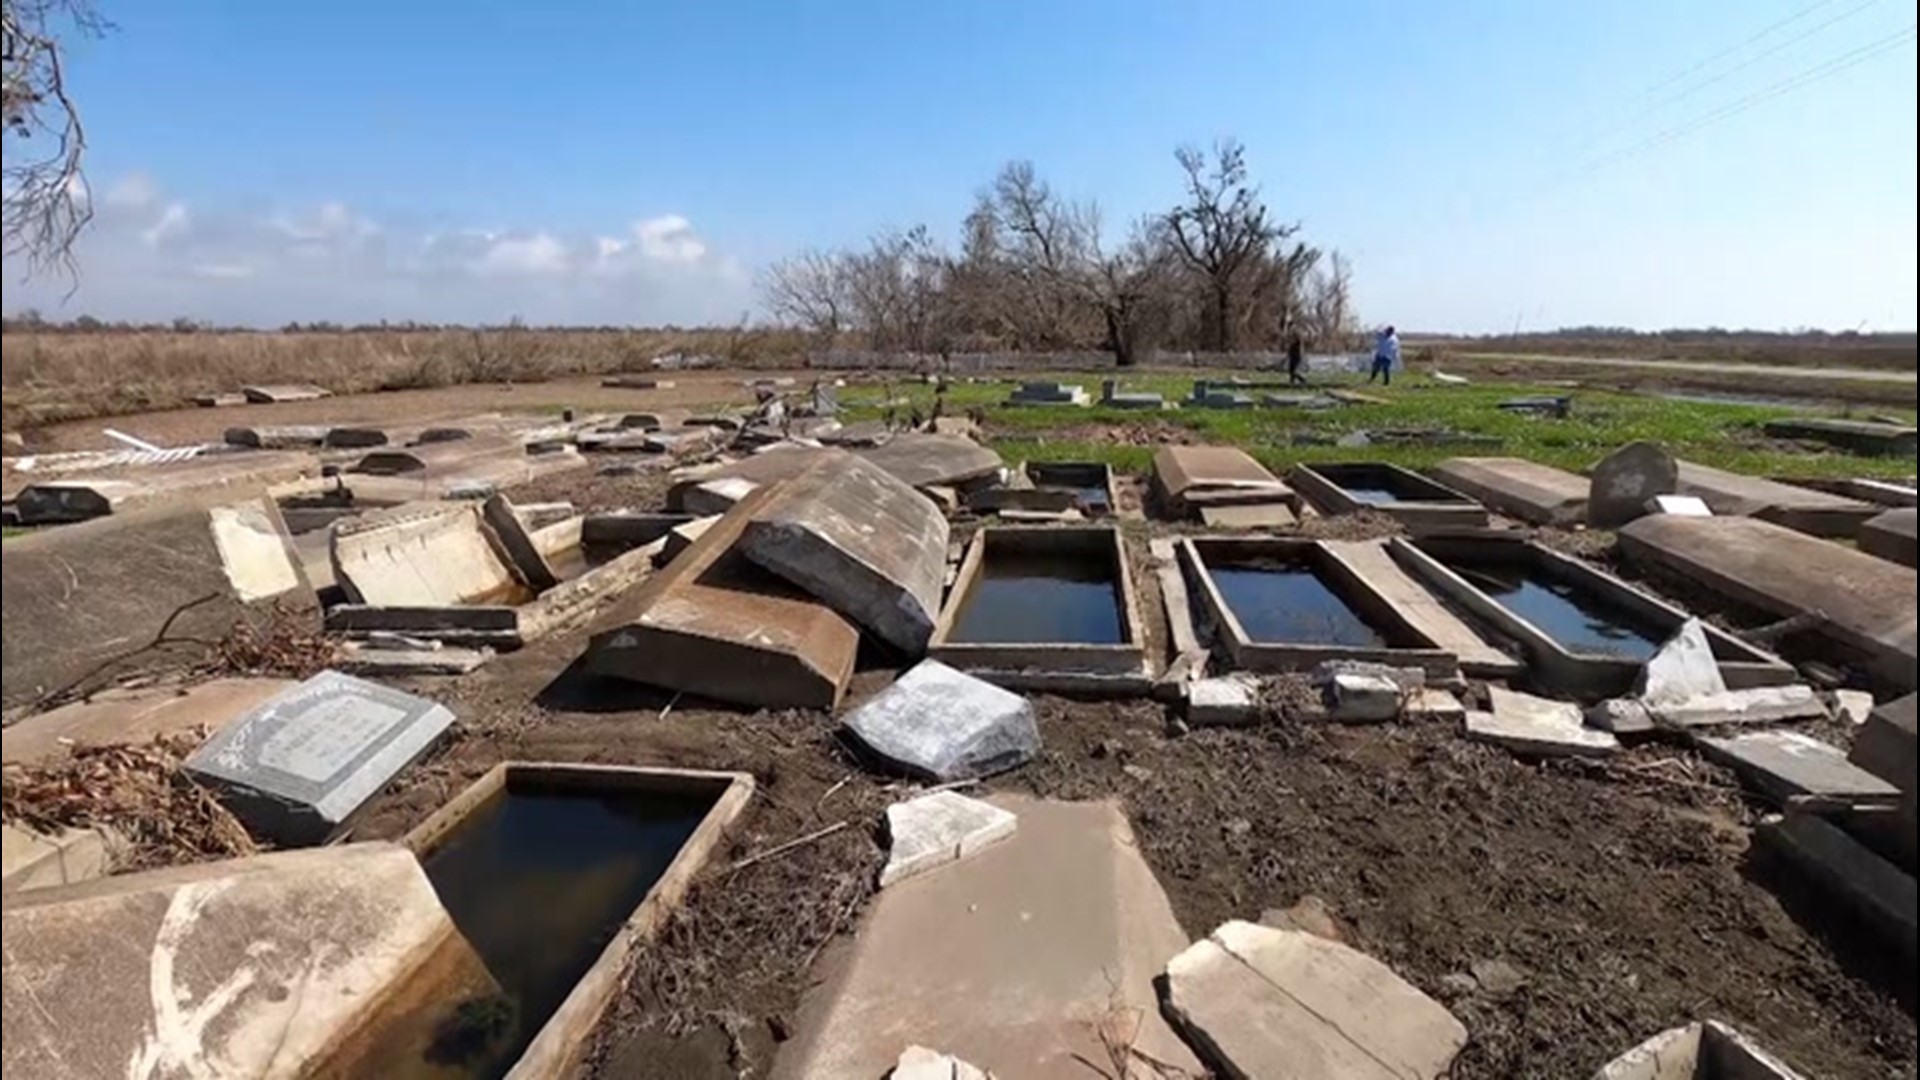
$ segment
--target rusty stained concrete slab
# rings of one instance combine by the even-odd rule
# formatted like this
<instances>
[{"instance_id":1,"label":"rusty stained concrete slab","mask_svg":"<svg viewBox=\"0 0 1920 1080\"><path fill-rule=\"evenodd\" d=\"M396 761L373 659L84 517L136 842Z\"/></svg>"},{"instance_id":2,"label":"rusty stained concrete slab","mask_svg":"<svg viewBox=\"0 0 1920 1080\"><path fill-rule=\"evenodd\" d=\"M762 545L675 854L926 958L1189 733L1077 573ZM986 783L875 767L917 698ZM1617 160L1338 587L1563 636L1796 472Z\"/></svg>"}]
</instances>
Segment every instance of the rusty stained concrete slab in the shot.
<instances>
[{"instance_id":1,"label":"rusty stained concrete slab","mask_svg":"<svg viewBox=\"0 0 1920 1080\"><path fill-rule=\"evenodd\" d=\"M1431 470L1438 481L1476 499L1490 509L1531 524L1561 526L1584 523L1591 482L1583 476L1524 459L1499 457L1462 457L1445 460Z\"/></svg>"},{"instance_id":2,"label":"rusty stained concrete slab","mask_svg":"<svg viewBox=\"0 0 1920 1080\"><path fill-rule=\"evenodd\" d=\"M859 636L852 622L750 561L738 547L747 525L768 503L776 489L762 488L747 497L641 588L635 621L594 637L586 666L596 673L749 706L831 708L839 703L856 658Z\"/></svg>"}]
</instances>

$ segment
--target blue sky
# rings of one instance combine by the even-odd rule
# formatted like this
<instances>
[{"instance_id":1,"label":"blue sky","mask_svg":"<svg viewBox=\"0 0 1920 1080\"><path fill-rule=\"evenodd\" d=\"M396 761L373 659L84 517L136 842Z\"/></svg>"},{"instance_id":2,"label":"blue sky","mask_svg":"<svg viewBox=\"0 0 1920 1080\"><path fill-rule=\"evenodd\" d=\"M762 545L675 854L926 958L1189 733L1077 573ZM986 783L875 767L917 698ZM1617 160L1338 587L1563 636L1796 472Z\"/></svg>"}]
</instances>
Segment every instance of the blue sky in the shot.
<instances>
[{"instance_id":1,"label":"blue sky","mask_svg":"<svg viewBox=\"0 0 1920 1080\"><path fill-rule=\"evenodd\" d=\"M1407 327L1483 332L1581 323L1911 329L1916 321L1916 83L1913 4L1889 0L1650 0L1549 4L1526 0L1275 2L1271 0L957 0L929 5L858 0L716 0L688 4L413 0L332 4L101 0L117 32L75 47L69 78L88 122L97 226L85 243L79 291L7 270L6 307L116 318L194 317L271 326L290 320L730 321L755 308L753 278L768 261L805 246L855 242L877 228L925 223L952 238L972 196L1006 160L1028 158L1063 191L1097 199L1115 220L1167 207L1176 197L1175 145L1238 136L1274 209L1353 259L1363 315Z\"/></svg>"}]
</instances>

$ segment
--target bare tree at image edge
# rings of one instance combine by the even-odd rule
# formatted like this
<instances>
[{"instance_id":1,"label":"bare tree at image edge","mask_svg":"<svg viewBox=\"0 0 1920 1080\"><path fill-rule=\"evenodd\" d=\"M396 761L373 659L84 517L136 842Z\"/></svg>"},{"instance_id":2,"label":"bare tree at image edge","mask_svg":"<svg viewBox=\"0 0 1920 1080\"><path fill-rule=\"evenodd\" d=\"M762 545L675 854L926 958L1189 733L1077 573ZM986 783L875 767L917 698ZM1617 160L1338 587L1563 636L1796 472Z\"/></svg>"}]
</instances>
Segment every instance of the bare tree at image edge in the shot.
<instances>
[{"instance_id":1,"label":"bare tree at image edge","mask_svg":"<svg viewBox=\"0 0 1920 1080\"><path fill-rule=\"evenodd\" d=\"M1164 222L1171 244L1187 268L1205 280L1209 303L1206 324L1210 347L1219 352L1233 352L1238 342L1238 309L1250 290L1258 293L1278 288L1290 294L1321 254L1299 242L1283 254L1284 244L1301 230L1298 224L1286 225L1273 221L1257 187L1250 180L1243 144L1229 138L1216 143L1210 155L1191 145L1176 150L1176 158L1186 177L1186 200L1167 214ZM1282 295L1281 311L1291 311L1291 295Z\"/></svg>"},{"instance_id":2,"label":"bare tree at image edge","mask_svg":"<svg viewBox=\"0 0 1920 1080\"><path fill-rule=\"evenodd\" d=\"M73 246L92 218L92 210L83 171L86 137L78 110L67 88L63 43L74 35L100 37L109 27L88 0L3 0L3 83L0 87L0 114L4 120L4 250L6 255L24 257L31 271L61 270L72 276L77 273Z\"/></svg>"}]
</instances>

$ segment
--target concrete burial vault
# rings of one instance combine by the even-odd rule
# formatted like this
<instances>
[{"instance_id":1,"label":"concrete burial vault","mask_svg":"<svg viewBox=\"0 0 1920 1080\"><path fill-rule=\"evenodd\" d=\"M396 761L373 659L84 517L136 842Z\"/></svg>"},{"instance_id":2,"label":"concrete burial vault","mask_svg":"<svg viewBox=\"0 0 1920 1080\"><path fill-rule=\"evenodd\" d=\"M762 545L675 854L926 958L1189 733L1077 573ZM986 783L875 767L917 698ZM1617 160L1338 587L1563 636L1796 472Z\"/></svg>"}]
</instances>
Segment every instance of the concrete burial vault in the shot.
<instances>
[{"instance_id":1,"label":"concrete burial vault","mask_svg":"<svg viewBox=\"0 0 1920 1080\"><path fill-rule=\"evenodd\" d=\"M1560 526L1585 522L1591 482L1586 477L1524 459L1463 457L1446 460L1432 469L1435 480L1477 500L1490 509L1531 524Z\"/></svg>"},{"instance_id":2,"label":"concrete burial vault","mask_svg":"<svg viewBox=\"0 0 1920 1080\"><path fill-rule=\"evenodd\" d=\"M1589 700L1629 694L1646 663L1689 618L1689 614L1585 563L1508 533L1484 532L1392 541L1394 559L1497 637L1517 643L1529 659L1532 678L1546 688ZM1728 688L1738 689L1789 684L1797 679L1796 671L1782 660L1709 625L1705 632Z\"/></svg>"},{"instance_id":3,"label":"concrete burial vault","mask_svg":"<svg viewBox=\"0 0 1920 1080\"><path fill-rule=\"evenodd\" d=\"M1010 689L1093 693L1144 694L1150 683L1144 632L1122 535L1114 528L1007 527L980 529L969 546L928 647L929 655L955 668Z\"/></svg>"},{"instance_id":4,"label":"concrete burial vault","mask_svg":"<svg viewBox=\"0 0 1920 1080\"><path fill-rule=\"evenodd\" d=\"M1754 517L1816 536L1831 538L1853 538L1863 524L1880 511L1877 505L1768 479L1738 474L1682 461L1678 463L1678 493L1702 498L1716 515Z\"/></svg>"},{"instance_id":5,"label":"concrete burial vault","mask_svg":"<svg viewBox=\"0 0 1920 1080\"><path fill-rule=\"evenodd\" d=\"M316 605L273 500L260 497L224 506L177 505L112 516L9 540L0 551L6 588L0 591L0 633L4 640L4 701L9 709L68 687L73 681L144 663L164 664L180 647L199 653L205 641L223 638L242 619L265 619L276 606L311 618Z\"/></svg>"},{"instance_id":6,"label":"concrete burial vault","mask_svg":"<svg viewBox=\"0 0 1920 1080\"><path fill-rule=\"evenodd\" d=\"M747 558L795 584L849 618L904 655L915 658L924 652L938 614L950 526L931 499L874 464L847 455L843 460L823 460L772 491L746 524L739 543Z\"/></svg>"},{"instance_id":7,"label":"concrete burial vault","mask_svg":"<svg viewBox=\"0 0 1920 1080\"><path fill-rule=\"evenodd\" d=\"M739 547L743 532L777 494L776 488L762 488L748 495L634 595L634 621L595 637L586 663L591 672L749 706L830 708L840 702L858 649L858 631L845 617L751 561Z\"/></svg>"},{"instance_id":8,"label":"concrete burial vault","mask_svg":"<svg viewBox=\"0 0 1920 1080\"><path fill-rule=\"evenodd\" d=\"M1292 539L1193 537L1179 543L1180 562L1188 580L1196 585L1201 608L1236 669L1267 673L1309 670L1326 660L1356 660L1419 668L1435 678L1451 680L1460 674L1460 653L1442 645L1442 639L1461 651L1488 649L1471 631L1443 622L1444 611L1430 600L1404 608L1374 588L1366 574L1356 569L1347 550L1308 540Z\"/></svg>"},{"instance_id":9,"label":"concrete burial vault","mask_svg":"<svg viewBox=\"0 0 1920 1080\"><path fill-rule=\"evenodd\" d=\"M1211 507L1281 504L1297 512L1300 500L1292 489L1241 449L1224 446L1164 446L1154 454L1152 480L1153 493L1162 510L1173 517L1198 517Z\"/></svg>"},{"instance_id":10,"label":"concrete burial vault","mask_svg":"<svg viewBox=\"0 0 1920 1080\"><path fill-rule=\"evenodd\" d=\"M616 992L633 950L649 941L677 905L751 798L755 781L740 773L555 763L509 762L495 767L405 837L457 928L491 974L511 1010L512 1023L463 1066L462 1076L560 1077L574 1075L593 1029ZM360 1076L420 1076L420 1049L414 1040L388 1039L369 1054Z\"/></svg>"},{"instance_id":11,"label":"concrete burial vault","mask_svg":"<svg viewBox=\"0 0 1920 1080\"><path fill-rule=\"evenodd\" d=\"M1465 494L1398 466L1380 463L1298 465L1292 476L1295 488L1320 511L1331 515L1371 510L1387 514L1412 531L1449 527L1480 527L1489 523L1486 509Z\"/></svg>"},{"instance_id":12,"label":"concrete burial vault","mask_svg":"<svg viewBox=\"0 0 1920 1080\"><path fill-rule=\"evenodd\" d=\"M320 460L310 453L207 453L181 461L81 474L59 475L27 484L14 500L22 524L37 525L77 522L112 514L123 514L189 498L206 504L216 499L237 501L264 496L277 490L299 488L303 481L317 480L321 470Z\"/></svg>"},{"instance_id":13,"label":"concrete burial vault","mask_svg":"<svg viewBox=\"0 0 1920 1080\"><path fill-rule=\"evenodd\" d=\"M1907 694L1916 688L1916 570L1767 522L1745 518L1699 518L1659 515L1638 520L1620 531L1621 547L1629 560L1684 587L1710 592L1736 607L1783 619L1808 614L1817 616L1815 631L1828 646L1865 663L1883 686Z\"/></svg>"}]
</instances>

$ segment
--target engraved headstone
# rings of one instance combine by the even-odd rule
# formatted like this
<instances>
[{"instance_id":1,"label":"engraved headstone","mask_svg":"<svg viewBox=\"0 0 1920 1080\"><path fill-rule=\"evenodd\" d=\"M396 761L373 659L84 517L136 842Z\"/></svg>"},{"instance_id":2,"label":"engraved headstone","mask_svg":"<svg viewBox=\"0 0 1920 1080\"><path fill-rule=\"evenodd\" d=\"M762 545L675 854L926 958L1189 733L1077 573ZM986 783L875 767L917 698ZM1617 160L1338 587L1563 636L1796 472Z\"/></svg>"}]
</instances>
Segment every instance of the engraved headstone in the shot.
<instances>
[{"instance_id":1,"label":"engraved headstone","mask_svg":"<svg viewBox=\"0 0 1920 1080\"><path fill-rule=\"evenodd\" d=\"M215 735L184 763L189 776L213 789L254 835L286 847L316 845L331 839L355 812L443 735L455 718L445 706L361 679L328 670L278 695Z\"/></svg>"}]
</instances>

